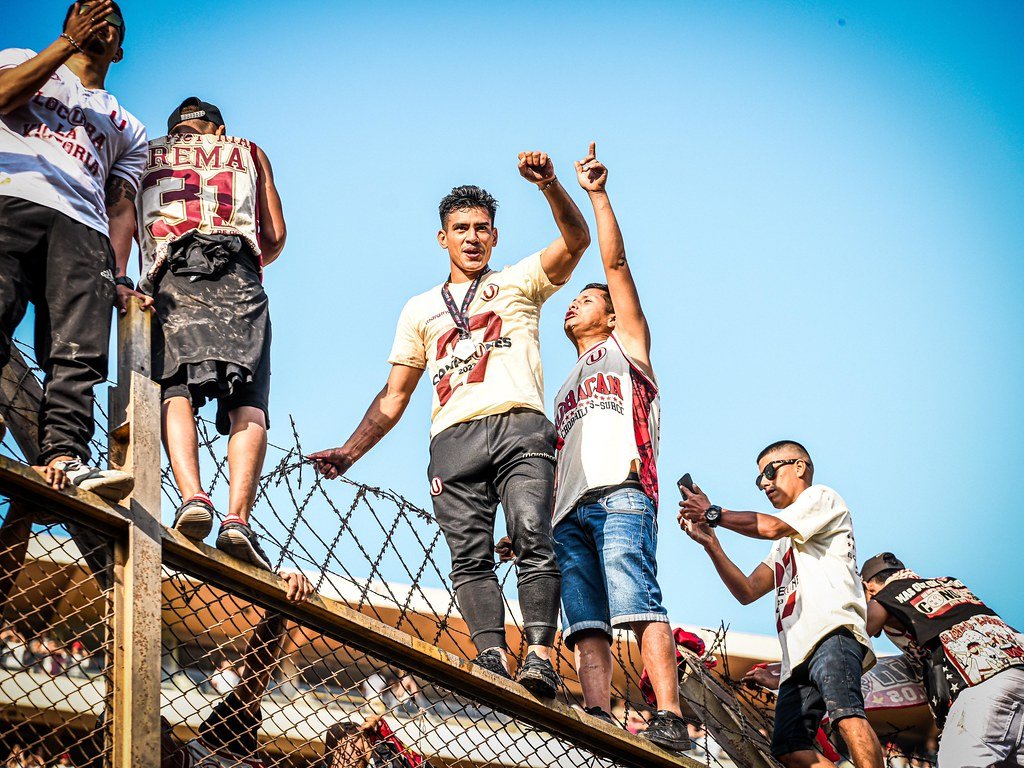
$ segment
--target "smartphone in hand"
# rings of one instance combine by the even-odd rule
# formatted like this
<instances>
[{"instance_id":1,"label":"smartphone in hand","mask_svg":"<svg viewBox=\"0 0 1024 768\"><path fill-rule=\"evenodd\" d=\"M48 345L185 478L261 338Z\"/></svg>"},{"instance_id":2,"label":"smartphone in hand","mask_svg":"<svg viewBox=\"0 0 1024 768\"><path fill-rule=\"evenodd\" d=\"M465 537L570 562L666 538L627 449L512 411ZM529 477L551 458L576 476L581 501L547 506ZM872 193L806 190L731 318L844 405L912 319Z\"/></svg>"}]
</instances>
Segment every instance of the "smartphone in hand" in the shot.
<instances>
[{"instance_id":1,"label":"smartphone in hand","mask_svg":"<svg viewBox=\"0 0 1024 768\"><path fill-rule=\"evenodd\" d=\"M690 473L685 473L677 482L677 486L683 500L685 501L690 493L694 493L694 488L692 479Z\"/></svg>"}]
</instances>

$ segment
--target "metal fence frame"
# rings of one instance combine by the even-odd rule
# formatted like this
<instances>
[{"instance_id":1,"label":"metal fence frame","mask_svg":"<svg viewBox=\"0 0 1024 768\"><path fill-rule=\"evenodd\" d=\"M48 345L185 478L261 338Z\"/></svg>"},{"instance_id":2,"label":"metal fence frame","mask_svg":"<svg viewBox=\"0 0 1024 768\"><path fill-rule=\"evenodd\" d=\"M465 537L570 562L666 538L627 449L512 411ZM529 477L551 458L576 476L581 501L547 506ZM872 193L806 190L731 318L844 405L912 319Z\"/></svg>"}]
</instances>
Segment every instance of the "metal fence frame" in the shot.
<instances>
[{"instance_id":1,"label":"metal fence frame","mask_svg":"<svg viewBox=\"0 0 1024 768\"><path fill-rule=\"evenodd\" d=\"M195 543L160 524L160 403L158 386L150 379L150 315L134 304L118 325L118 385L110 393L109 454L111 465L133 473L136 481L132 495L118 506L77 488L55 491L29 466L0 455L0 492L15 502L43 510L50 509L95 529L114 540L113 636L112 761L113 768L140 768L157 764L160 751L162 565L202 574L210 583L259 603L309 627L426 678L444 680L451 691L507 713L527 724L576 744L599 757L632 766L699 766L694 759L661 750L650 742L592 718L560 702L542 702L527 694L521 687L474 666L470 662L365 615L345 605L316 595L299 606L286 600L285 582L275 575L242 563L202 543ZM41 394L36 378L22 374L14 387L6 380L0 394L0 404L16 416L7 425L27 456L33 456L37 444L34 408ZM11 367L26 366L16 354Z\"/></svg>"}]
</instances>

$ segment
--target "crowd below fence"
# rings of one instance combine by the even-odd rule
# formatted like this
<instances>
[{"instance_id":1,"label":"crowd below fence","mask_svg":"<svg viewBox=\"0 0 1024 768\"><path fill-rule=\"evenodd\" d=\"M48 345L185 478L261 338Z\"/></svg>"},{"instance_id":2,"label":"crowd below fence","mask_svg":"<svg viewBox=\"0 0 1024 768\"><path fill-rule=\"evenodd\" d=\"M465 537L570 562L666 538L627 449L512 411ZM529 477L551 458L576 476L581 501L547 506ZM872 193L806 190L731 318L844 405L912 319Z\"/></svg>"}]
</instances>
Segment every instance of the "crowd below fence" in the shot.
<instances>
[{"instance_id":1,"label":"crowd below fence","mask_svg":"<svg viewBox=\"0 0 1024 768\"><path fill-rule=\"evenodd\" d=\"M61 642L45 633L38 634L27 640L15 627L9 625L0 630L0 666L11 671L24 671L41 673L56 677L62 675L68 675L74 677L89 677L101 673L104 665L102 658L91 653L80 640L72 640L70 644Z\"/></svg>"}]
</instances>

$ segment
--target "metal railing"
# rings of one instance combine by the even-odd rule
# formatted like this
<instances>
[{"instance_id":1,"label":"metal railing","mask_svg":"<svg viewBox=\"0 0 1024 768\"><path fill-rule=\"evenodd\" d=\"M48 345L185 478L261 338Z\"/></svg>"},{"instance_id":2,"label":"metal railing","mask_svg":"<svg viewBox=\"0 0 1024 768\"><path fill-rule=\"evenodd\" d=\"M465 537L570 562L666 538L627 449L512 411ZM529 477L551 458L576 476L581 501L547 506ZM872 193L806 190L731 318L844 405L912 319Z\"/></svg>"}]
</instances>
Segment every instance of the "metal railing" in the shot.
<instances>
[{"instance_id":1,"label":"metal railing","mask_svg":"<svg viewBox=\"0 0 1024 768\"><path fill-rule=\"evenodd\" d=\"M70 765L158 766L161 750L216 748L224 731L245 732L253 720L222 722L225 709L256 713L256 742L222 747L240 759L258 750L268 765L416 765L421 757L436 766L523 765L667 766L730 765L729 758L699 751L700 761L660 750L648 741L582 714L571 656L559 646L558 669L568 683L557 701L538 701L518 686L474 667L466 659L472 648L447 581L443 538L430 514L391 491L348 482L327 486L302 463L298 433L261 480L255 522L275 561L306 573L319 592L302 605L286 600L283 581L160 525L161 497L177 504L176 490L161 466L158 389L149 378L149 316L133 308L120 323L118 383L110 392L107 453L111 464L136 475L135 491L119 506L83 491L53 491L21 461L0 456L0 493L8 498L0 538L3 620L27 641L44 635L59 649L27 669L0 668L0 731L15 725L10 745L0 737L0 750L45 751L50 762L67 753ZM701 722L737 765L774 766L764 734L767 709L689 656L680 693L691 719ZM32 458L39 385L30 363L17 355L0 380L0 406L23 457ZM628 708L642 707L636 682L641 668L634 645L618 640L615 689ZM203 441L213 476L212 493L229 482L209 432ZM67 663L68 674L39 671L72 648L89 657L89 664ZM314 524L309 513L314 508L332 524ZM521 635L512 634L509 646L522 651Z\"/></svg>"}]
</instances>

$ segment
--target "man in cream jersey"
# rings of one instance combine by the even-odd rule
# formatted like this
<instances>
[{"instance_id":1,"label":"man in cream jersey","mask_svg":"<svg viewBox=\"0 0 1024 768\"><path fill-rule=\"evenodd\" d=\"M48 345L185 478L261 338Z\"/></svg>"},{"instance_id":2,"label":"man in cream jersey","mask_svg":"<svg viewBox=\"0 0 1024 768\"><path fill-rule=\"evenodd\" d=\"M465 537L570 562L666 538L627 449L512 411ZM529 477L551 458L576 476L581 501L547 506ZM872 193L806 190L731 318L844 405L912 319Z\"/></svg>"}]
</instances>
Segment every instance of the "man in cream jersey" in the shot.
<instances>
[{"instance_id":1,"label":"man in cream jersey","mask_svg":"<svg viewBox=\"0 0 1024 768\"><path fill-rule=\"evenodd\" d=\"M712 504L697 486L680 505L679 522L691 539L703 545L724 583L739 601L746 605L774 590L778 633L782 648L781 684L776 705L772 751L786 767L830 766L834 765L815 750L815 734L825 712L845 740L856 768L883 768L881 745L866 718L860 678L876 661L867 633L867 605L857 570L853 526L849 508L835 490L813 482L814 467L806 448L793 440L782 440L767 446L758 456L757 485L780 512L776 515L728 510ZM714 530L719 526L752 538L775 541L769 556L747 577L725 554Z\"/></svg>"},{"instance_id":2,"label":"man in cream jersey","mask_svg":"<svg viewBox=\"0 0 1024 768\"><path fill-rule=\"evenodd\" d=\"M577 164L578 179L594 207L600 251L607 284L590 283L569 305L563 329L580 357L556 397L557 463L553 531L556 557L562 574L563 635L569 648L573 648L587 712L611 721L612 628L627 627L635 633L659 706L643 736L666 749L680 751L690 748L689 735L680 711L675 645L661 597L656 565L658 481L656 464L659 439L660 396L650 359L650 332L626 256L622 236L606 190L608 171L596 158L593 143L587 157Z\"/></svg>"},{"instance_id":3,"label":"man in cream jersey","mask_svg":"<svg viewBox=\"0 0 1024 768\"><path fill-rule=\"evenodd\" d=\"M373 446L398 422L424 370L429 368L433 392L429 477L434 510L453 557L452 575L459 606L478 652L475 663L500 676L509 677L502 596L494 570L494 527L496 506L502 504L510 537L518 554L518 588L529 652L517 679L537 696L555 696L559 680L549 659L556 629L560 579L551 544L550 521L554 475L555 429L545 417L538 328L541 305L569 278L591 239L584 218L556 177L552 161L542 152L523 152L519 156L520 175L537 186L549 204L560 236L546 248L498 272L488 267L499 234L493 223L497 201L478 186L457 187L441 201L438 243L449 255L449 274L443 283L410 300L402 311L389 361L392 367L388 380L345 445L310 456L325 477L338 477Z\"/></svg>"},{"instance_id":4,"label":"man in cream jersey","mask_svg":"<svg viewBox=\"0 0 1024 768\"><path fill-rule=\"evenodd\" d=\"M127 473L88 466L94 426L93 391L106 378L112 303L124 310L129 296L138 295L124 272L131 252L135 216L134 199L145 158L146 129L103 87L109 67L123 58L124 20L116 3L106 0L75 4L68 9L61 34L44 50L8 49L0 51L0 367L9 360L12 334L32 301L35 308L35 352L46 377L39 417L40 442L37 469L58 490L69 483L115 500L131 491L134 479Z\"/></svg>"}]
</instances>

